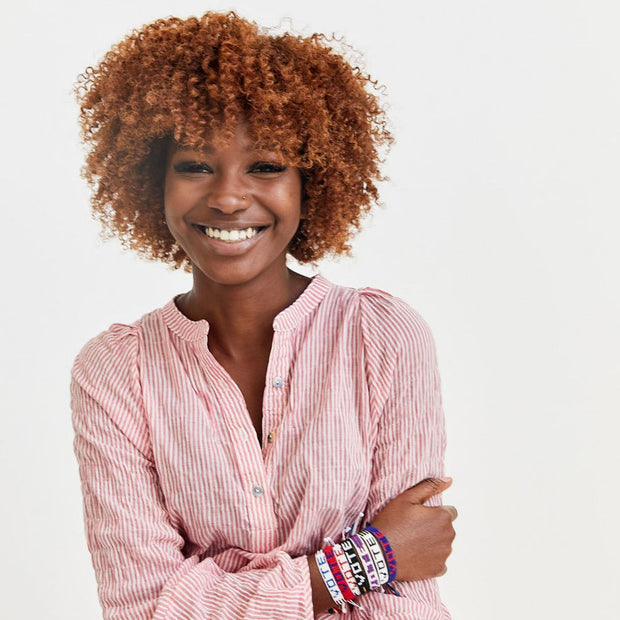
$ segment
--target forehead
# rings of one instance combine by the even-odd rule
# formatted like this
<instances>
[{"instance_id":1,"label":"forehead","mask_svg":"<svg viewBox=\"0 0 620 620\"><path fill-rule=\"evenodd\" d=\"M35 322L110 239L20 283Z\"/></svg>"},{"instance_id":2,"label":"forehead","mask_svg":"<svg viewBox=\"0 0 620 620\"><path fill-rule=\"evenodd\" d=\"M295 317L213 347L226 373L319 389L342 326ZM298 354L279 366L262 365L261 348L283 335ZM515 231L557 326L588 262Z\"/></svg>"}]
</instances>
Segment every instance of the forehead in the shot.
<instances>
[{"instance_id":1,"label":"forehead","mask_svg":"<svg viewBox=\"0 0 620 620\"><path fill-rule=\"evenodd\" d=\"M169 145L169 154L181 151L190 151L203 153L208 155L232 151L245 154L259 153L270 153L280 155L284 154L285 148L273 140L268 142L264 140L258 140L252 132L249 126L245 121L241 121L229 128L224 126L218 127L206 133L199 134L188 132L177 140L172 140Z\"/></svg>"}]
</instances>

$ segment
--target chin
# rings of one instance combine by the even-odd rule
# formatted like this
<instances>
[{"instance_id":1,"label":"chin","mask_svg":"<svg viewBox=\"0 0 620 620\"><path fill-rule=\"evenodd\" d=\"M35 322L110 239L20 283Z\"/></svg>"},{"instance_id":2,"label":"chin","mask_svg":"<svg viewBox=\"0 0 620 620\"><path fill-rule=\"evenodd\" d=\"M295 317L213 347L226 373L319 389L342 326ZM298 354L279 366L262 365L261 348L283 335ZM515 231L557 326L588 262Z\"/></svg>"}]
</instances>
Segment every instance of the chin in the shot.
<instances>
[{"instance_id":1,"label":"chin","mask_svg":"<svg viewBox=\"0 0 620 620\"><path fill-rule=\"evenodd\" d=\"M222 286L238 286L251 283L263 276L269 277L269 275L274 274L287 269L285 256L283 260L277 260L268 265L260 265L253 261L239 261L236 265L234 261L223 261L223 264L216 266L212 264L202 266L197 262L192 262L192 272L194 275L194 279L206 280L210 283Z\"/></svg>"}]
</instances>

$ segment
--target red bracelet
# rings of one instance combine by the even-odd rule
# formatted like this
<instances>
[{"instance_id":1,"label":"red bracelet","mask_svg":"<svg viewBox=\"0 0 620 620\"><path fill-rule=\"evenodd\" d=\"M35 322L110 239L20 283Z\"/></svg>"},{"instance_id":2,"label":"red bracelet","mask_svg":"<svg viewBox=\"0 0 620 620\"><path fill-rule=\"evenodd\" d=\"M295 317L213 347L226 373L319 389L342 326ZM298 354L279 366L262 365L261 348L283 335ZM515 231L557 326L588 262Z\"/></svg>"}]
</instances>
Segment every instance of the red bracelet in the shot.
<instances>
[{"instance_id":1,"label":"red bracelet","mask_svg":"<svg viewBox=\"0 0 620 620\"><path fill-rule=\"evenodd\" d=\"M335 544L333 547L333 553L339 564L342 573L350 590L355 597L360 596L361 592L356 582L355 575L349 562L346 554L341 544Z\"/></svg>"},{"instance_id":2,"label":"red bracelet","mask_svg":"<svg viewBox=\"0 0 620 620\"><path fill-rule=\"evenodd\" d=\"M347 581L340 568L338 561L334 555L332 546L328 546L323 549L324 553L334 578L345 600L350 601L354 600L356 597L349 587Z\"/></svg>"}]
</instances>

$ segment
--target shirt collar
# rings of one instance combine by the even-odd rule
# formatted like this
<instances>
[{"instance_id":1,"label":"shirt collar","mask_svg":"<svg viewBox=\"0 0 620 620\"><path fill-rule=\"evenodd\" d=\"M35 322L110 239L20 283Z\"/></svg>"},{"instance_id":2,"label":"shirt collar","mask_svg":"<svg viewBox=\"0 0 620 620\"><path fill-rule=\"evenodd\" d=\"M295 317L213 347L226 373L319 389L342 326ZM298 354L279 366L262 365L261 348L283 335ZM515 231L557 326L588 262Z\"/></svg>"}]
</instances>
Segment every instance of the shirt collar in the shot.
<instances>
[{"instance_id":1,"label":"shirt collar","mask_svg":"<svg viewBox=\"0 0 620 620\"><path fill-rule=\"evenodd\" d=\"M285 308L274 318L273 325L274 331L287 331L295 329L301 322L303 318L315 309L320 303L329 289L333 284L318 273L313 278L298 298L289 306ZM204 319L194 321L185 316L178 308L175 302L177 295L161 309L161 315L168 328L181 338L190 341L205 339L209 332L209 323Z\"/></svg>"}]
</instances>

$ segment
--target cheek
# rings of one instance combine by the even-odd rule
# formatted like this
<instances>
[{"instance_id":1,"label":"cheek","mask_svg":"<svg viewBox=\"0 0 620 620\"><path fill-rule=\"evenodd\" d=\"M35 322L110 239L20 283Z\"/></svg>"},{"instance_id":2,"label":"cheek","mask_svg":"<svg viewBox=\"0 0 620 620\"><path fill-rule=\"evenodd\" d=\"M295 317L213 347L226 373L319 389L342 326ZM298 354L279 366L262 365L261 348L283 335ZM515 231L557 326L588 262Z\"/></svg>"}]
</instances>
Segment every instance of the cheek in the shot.
<instances>
[{"instance_id":1,"label":"cheek","mask_svg":"<svg viewBox=\"0 0 620 620\"><path fill-rule=\"evenodd\" d=\"M180 243L185 231L185 226L183 217L185 212L183 199L174 183L170 183L166 182L163 193L164 211L164 216L165 222L172 236Z\"/></svg>"},{"instance_id":2,"label":"cheek","mask_svg":"<svg viewBox=\"0 0 620 620\"><path fill-rule=\"evenodd\" d=\"M280 211L280 218L281 223L286 223L286 228L295 231L297 228L300 220L301 212L301 203L298 195L294 194L289 194L282 197Z\"/></svg>"},{"instance_id":3,"label":"cheek","mask_svg":"<svg viewBox=\"0 0 620 620\"><path fill-rule=\"evenodd\" d=\"M186 213L191 209L192 201L192 197L190 193L178 183L166 180L163 193L164 203L164 212L167 222L173 222L181 220Z\"/></svg>"},{"instance_id":4,"label":"cheek","mask_svg":"<svg viewBox=\"0 0 620 620\"><path fill-rule=\"evenodd\" d=\"M282 211L293 221L295 221L295 229L297 226L301 214L302 186L300 177L297 173L297 177L293 179L281 193L280 202L282 206Z\"/></svg>"}]
</instances>

